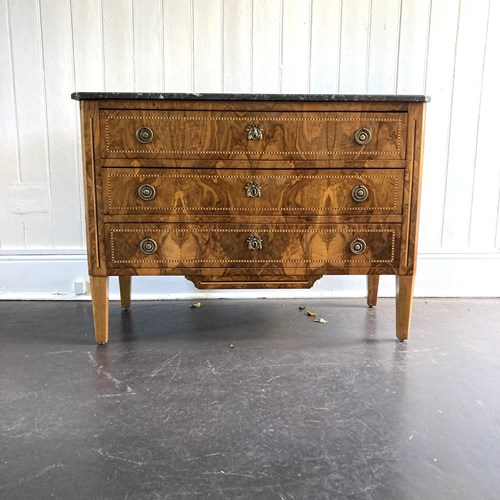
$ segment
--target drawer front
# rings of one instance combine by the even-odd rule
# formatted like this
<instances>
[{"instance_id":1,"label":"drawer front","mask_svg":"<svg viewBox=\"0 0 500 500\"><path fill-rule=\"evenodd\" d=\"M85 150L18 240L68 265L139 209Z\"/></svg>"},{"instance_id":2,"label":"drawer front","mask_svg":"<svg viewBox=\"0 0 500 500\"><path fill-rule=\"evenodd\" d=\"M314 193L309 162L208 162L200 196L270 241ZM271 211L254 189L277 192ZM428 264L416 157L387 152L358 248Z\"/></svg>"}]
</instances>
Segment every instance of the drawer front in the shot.
<instances>
[{"instance_id":1,"label":"drawer front","mask_svg":"<svg viewBox=\"0 0 500 500\"><path fill-rule=\"evenodd\" d=\"M313 225L259 225L153 224L106 224L108 266L112 268L231 268L271 269L301 268L306 269L349 268L394 267L398 262L400 225Z\"/></svg>"},{"instance_id":2,"label":"drawer front","mask_svg":"<svg viewBox=\"0 0 500 500\"><path fill-rule=\"evenodd\" d=\"M242 170L184 170L117 168L107 168L103 170L104 206L105 213L112 215L184 214L287 215L317 214L321 215L392 214L401 214L404 171L396 169L362 171L348 170L319 171L275 170L246 171Z\"/></svg>"},{"instance_id":3,"label":"drawer front","mask_svg":"<svg viewBox=\"0 0 500 500\"><path fill-rule=\"evenodd\" d=\"M276 160L285 159L346 158L375 159L404 159L406 155L406 127L407 119L405 113L343 112L280 112L178 111L102 110L100 114L101 133L100 154L102 158L176 158L193 159L200 158Z\"/></svg>"}]
</instances>

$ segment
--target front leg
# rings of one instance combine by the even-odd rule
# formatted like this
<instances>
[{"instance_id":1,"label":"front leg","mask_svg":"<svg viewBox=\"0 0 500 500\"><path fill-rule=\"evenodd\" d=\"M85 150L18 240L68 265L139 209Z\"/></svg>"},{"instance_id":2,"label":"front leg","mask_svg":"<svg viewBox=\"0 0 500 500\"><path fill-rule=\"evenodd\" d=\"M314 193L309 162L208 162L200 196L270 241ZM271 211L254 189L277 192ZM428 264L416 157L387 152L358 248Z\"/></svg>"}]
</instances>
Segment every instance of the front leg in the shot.
<instances>
[{"instance_id":1,"label":"front leg","mask_svg":"<svg viewBox=\"0 0 500 500\"><path fill-rule=\"evenodd\" d=\"M92 300L95 334L96 342L99 344L106 344L108 341L109 319L109 302L108 297L109 281L109 277L101 277L91 276L90 280Z\"/></svg>"},{"instance_id":2,"label":"front leg","mask_svg":"<svg viewBox=\"0 0 500 500\"><path fill-rule=\"evenodd\" d=\"M411 319L412 306L415 275L401 276L396 275L396 337L401 341L408 339Z\"/></svg>"},{"instance_id":3,"label":"front leg","mask_svg":"<svg viewBox=\"0 0 500 500\"><path fill-rule=\"evenodd\" d=\"M368 291L367 304L370 308L377 305L378 293L379 279L379 275L367 275L367 285Z\"/></svg>"}]
</instances>

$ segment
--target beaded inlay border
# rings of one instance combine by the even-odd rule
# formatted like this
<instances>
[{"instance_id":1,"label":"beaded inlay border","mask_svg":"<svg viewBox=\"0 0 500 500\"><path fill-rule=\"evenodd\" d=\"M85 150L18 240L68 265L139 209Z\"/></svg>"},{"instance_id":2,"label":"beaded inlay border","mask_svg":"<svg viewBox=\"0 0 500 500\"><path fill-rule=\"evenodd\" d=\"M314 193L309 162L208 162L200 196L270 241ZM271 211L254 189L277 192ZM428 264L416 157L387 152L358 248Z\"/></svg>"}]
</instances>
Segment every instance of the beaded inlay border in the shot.
<instances>
[{"instance_id":1,"label":"beaded inlay border","mask_svg":"<svg viewBox=\"0 0 500 500\"><path fill-rule=\"evenodd\" d=\"M402 123L400 118L348 118L326 117L322 118L306 117L298 118L284 117L280 118L264 117L242 117L186 116L171 116L167 115L163 116L148 115L130 116L124 115L114 116L104 113L105 117L105 137L106 153L113 153L152 154L191 154L195 153L202 154L235 155L239 154L252 155L286 155L290 154L313 155L327 155L331 154L352 155L378 155L399 156L401 151L401 139ZM109 120L135 120L142 118L150 120L162 120L181 121L194 120L217 121L252 121L267 122L272 121L281 122L301 122L308 121L331 122L398 122L397 148L396 152L370 151L346 151L338 150L316 151L222 151L203 150L201 151L181 150L111 149L110 145Z\"/></svg>"},{"instance_id":2,"label":"beaded inlay border","mask_svg":"<svg viewBox=\"0 0 500 500\"><path fill-rule=\"evenodd\" d=\"M211 229L197 229L195 230L182 228L168 230L160 229L110 229L111 251L111 258L112 262L118 264L163 263L221 263L225 264L230 263L300 263L349 263L354 261L343 259L259 259L254 260L246 259L186 259L182 260L174 259L162 259L120 260L115 260L115 250L114 233L143 233L146 238L148 233L241 233L246 233L254 231L250 228L246 230L220 228L215 230ZM273 229L259 228L257 232L262 233L354 233L362 234L365 233L391 233L391 259L370 259L363 262L372 263L390 263L394 262L395 252L395 241L396 237L395 230L389 229L371 229L353 230L347 229L343 230L331 229L302 230L294 229Z\"/></svg>"},{"instance_id":3,"label":"beaded inlay border","mask_svg":"<svg viewBox=\"0 0 500 500\"><path fill-rule=\"evenodd\" d=\"M182 210L189 211L195 211L200 210L226 212L242 212L246 211L255 212L269 212L282 210L287 211L338 211L351 210L356 211L393 210L397 208L397 201L399 186L399 176L395 174L391 175L386 174L382 175L378 174L361 174L357 175L303 175L292 177L285 175L254 175L250 176L253 179L314 179L318 178L323 179L351 179L374 178L395 178L394 198L393 205L388 207L333 207L329 208L325 207L320 207L260 208L249 207L245 208L227 207L182 207ZM113 173L106 176L107 183L108 205L108 210L180 210L179 207L129 206L112 206L111 199L111 177L135 177L158 178L189 178L196 179L200 178L211 179L223 179L223 178L248 180L249 176L235 174L227 175L199 174L200 175L188 174L117 174Z\"/></svg>"}]
</instances>

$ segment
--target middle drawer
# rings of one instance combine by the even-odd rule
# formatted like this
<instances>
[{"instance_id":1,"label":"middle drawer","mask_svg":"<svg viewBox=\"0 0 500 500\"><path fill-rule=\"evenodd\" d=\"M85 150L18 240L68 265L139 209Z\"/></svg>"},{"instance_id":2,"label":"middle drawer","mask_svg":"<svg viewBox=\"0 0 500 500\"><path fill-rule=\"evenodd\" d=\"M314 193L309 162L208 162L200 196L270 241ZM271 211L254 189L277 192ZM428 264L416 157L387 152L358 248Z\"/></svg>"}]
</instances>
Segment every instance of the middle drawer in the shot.
<instances>
[{"instance_id":1,"label":"middle drawer","mask_svg":"<svg viewBox=\"0 0 500 500\"><path fill-rule=\"evenodd\" d=\"M339 170L256 170L226 169L222 170L194 169L103 168L103 181L104 214L111 215L189 214L296 215L308 214L321 215L400 215L402 210L404 169Z\"/></svg>"}]
</instances>

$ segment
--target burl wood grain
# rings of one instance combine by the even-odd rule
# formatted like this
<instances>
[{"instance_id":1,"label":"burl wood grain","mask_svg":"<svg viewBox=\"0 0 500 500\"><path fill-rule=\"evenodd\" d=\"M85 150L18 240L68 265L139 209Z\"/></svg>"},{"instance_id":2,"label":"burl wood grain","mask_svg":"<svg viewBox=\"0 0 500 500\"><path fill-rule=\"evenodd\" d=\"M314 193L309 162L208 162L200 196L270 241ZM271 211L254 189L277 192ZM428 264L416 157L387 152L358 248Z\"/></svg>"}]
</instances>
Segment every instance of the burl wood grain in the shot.
<instances>
[{"instance_id":1,"label":"burl wood grain","mask_svg":"<svg viewBox=\"0 0 500 500\"><path fill-rule=\"evenodd\" d=\"M80 106L81 118L83 179L85 206L86 234L89 274L92 276L106 276L106 268L105 259L100 257L105 246L102 220L100 216L102 213L98 201L98 191L101 185L97 178L97 170L94 153L96 148L95 146L96 128L98 125L98 107L96 102L90 101L81 101Z\"/></svg>"},{"instance_id":2,"label":"burl wood grain","mask_svg":"<svg viewBox=\"0 0 500 500\"><path fill-rule=\"evenodd\" d=\"M265 160L249 157L244 160L240 159L204 158L200 157L187 159L183 158L156 159L152 157L144 158L108 158L104 159L97 157L95 161L99 167L121 168L125 167L130 168L145 167L163 169L240 169L244 170L261 169L273 170L278 169L300 170L329 169L350 169L359 170L382 169L405 169L408 161L401 159L389 159L345 158L341 159L315 158L308 158L286 159L278 161Z\"/></svg>"},{"instance_id":3,"label":"burl wood grain","mask_svg":"<svg viewBox=\"0 0 500 500\"><path fill-rule=\"evenodd\" d=\"M137 111L104 110L100 112L101 142L100 157L105 158L200 158L224 158L245 159L250 158L274 160L301 158L363 158L404 159L406 155L406 113L390 113L320 112L309 114L295 112L203 111ZM368 128L372 134L372 140L364 146L355 142L355 132L361 128ZM136 139L136 131L141 127L149 127L154 135L151 143L143 144ZM262 128L262 140L249 140L247 127L255 123Z\"/></svg>"},{"instance_id":4,"label":"burl wood grain","mask_svg":"<svg viewBox=\"0 0 500 500\"><path fill-rule=\"evenodd\" d=\"M305 275L297 276L285 274L267 275L252 275L247 272L244 276L226 273L209 275L187 275L186 278L194 283L198 289L245 289L249 288L270 289L311 288L316 281L322 277L322 275L313 275L315 276Z\"/></svg>"},{"instance_id":5,"label":"burl wood grain","mask_svg":"<svg viewBox=\"0 0 500 500\"><path fill-rule=\"evenodd\" d=\"M345 101L341 102L323 101L280 101L218 100L211 101L205 100L200 101L192 100L145 100L115 99L109 100L103 99L95 101L101 110L134 110L173 111L171 110L185 111L234 112L238 113L245 112L297 112L301 113L310 112L347 112L406 113L411 103L402 101L363 101Z\"/></svg>"},{"instance_id":6,"label":"burl wood grain","mask_svg":"<svg viewBox=\"0 0 500 500\"><path fill-rule=\"evenodd\" d=\"M105 214L121 214L154 215L167 214L232 214L237 219L242 215L292 215L315 214L332 215L401 214L404 182L404 170L395 169L363 171L343 170L246 170L211 170L203 169L181 170L177 169L105 168L103 172ZM143 200L139 195L139 188L145 185L153 186L157 195L151 200ZM368 199L356 202L351 192L357 185L368 188ZM248 197L247 184L254 182L260 187L260 197Z\"/></svg>"},{"instance_id":7,"label":"burl wood grain","mask_svg":"<svg viewBox=\"0 0 500 500\"><path fill-rule=\"evenodd\" d=\"M398 268L399 225L358 225L342 226L318 225L314 226L300 225L235 225L171 224L165 225L107 224L107 257L109 266L113 268L133 268L136 272L142 268L180 268L182 275L185 268L238 268L255 269L250 274L263 273L269 268L301 270L321 269L325 271L351 267L369 269L375 267ZM150 255L141 252L140 243L146 239L153 239L157 244L157 251ZM366 242L366 251L359 255L352 254L350 243L360 237ZM254 234L262 240L262 249L249 250L248 240Z\"/></svg>"},{"instance_id":8,"label":"burl wood grain","mask_svg":"<svg viewBox=\"0 0 500 500\"><path fill-rule=\"evenodd\" d=\"M409 108L409 118L408 116L409 128L408 132L409 140L409 154L405 176L403 210L402 236L401 259L401 269L399 274L406 275L411 275L416 273L416 262L418 246L418 240L420 195L422 179L423 144L425 121L425 106L412 104Z\"/></svg>"}]
</instances>

